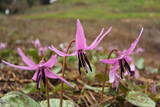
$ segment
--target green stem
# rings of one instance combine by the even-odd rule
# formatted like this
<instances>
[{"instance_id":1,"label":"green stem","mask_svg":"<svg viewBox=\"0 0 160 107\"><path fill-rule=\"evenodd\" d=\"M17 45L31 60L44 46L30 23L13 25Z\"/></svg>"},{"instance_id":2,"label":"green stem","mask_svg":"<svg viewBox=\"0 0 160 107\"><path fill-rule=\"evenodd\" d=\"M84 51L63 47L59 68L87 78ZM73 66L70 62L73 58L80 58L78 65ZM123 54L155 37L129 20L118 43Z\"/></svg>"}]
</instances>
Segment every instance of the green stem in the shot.
<instances>
[{"instance_id":1,"label":"green stem","mask_svg":"<svg viewBox=\"0 0 160 107\"><path fill-rule=\"evenodd\" d=\"M60 107L63 107L63 93L64 91L63 82L61 82L61 89L60 102ZM62 73L62 78L64 78L64 75L66 66L66 62L67 56L64 56L63 64ZM66 53L68 53L70 46L71 48L72 43L76 42L74 41L76 40L72 40L69 44L67 48L67 49Z\"/></svg>"}]
</instances>

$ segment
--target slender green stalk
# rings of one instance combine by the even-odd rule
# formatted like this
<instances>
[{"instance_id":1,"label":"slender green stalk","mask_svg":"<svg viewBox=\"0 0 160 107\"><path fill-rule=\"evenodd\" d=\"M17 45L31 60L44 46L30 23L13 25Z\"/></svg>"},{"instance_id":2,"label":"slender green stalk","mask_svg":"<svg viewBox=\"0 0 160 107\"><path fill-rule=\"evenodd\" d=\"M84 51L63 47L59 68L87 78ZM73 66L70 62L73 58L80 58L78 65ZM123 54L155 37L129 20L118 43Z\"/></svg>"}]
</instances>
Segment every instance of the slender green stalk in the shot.
<instances>
[{"instance_id":1,"label":"slender green stalk","mask_svg":"<svg viewBox=\"0 0 160 107\"><path fill-rule=\"evenodd\" d=\"M64 91L63 82L61 82L61 89L60 102L60 107L63 107L63 93ZM62 75L63 79L64 77L66 65L66 62L67 56L64 56L63 62ZM74 41L76 40L72 40L69 44L67 48L66 54L67 53L68 53L70 46L71 48L72 43L76 42Z\"/></svg>"}]
</instances>

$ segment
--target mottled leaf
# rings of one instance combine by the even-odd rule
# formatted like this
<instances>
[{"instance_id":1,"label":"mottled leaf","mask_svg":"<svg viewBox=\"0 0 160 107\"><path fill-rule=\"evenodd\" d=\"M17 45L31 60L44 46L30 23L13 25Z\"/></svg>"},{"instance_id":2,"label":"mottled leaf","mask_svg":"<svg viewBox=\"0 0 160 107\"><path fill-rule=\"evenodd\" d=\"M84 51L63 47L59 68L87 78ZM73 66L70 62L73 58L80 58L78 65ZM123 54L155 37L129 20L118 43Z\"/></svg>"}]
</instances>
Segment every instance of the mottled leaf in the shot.
<instances>
[{"instance_id":1,"label":"mottled leaf","mask_svg":"<svg viewBox=\"0 0 160 107\"><path fill-rule=\"evenodd\" d=\"M35 101L28 96L20 92L14 91L8 93L0 99L0 107L40 107L40 104Z\"/></svg>"},{"instance_id":2,"label":"mottled leaf","mask_svg":"<svg viewBox=\"0 0 160 107\"><path fill-rule=\"evenodd\" d=\"M36 87L36 83L32 82L33 83L28 83L22 91L26 94L32 93L37 91Z\"/></svg>"},{"instance_id":3,"label":"mottled leaf","mask_svg":"<svg viewBox=\"0 0 160 107\"><path fill-rule=\"evenodd\" d=\"M144 58L141 58L137 60L135 64L137 68L141 70L142 69L144 69Z\"/></svg>"},{"instance_id":4,"label":"mottled leaf","mask_svg":"<svg viewBox=\"0 0 160 107\"><path fill-rule=\"evenodd\" d=\"M156 103L149 97L145 94L141 92L137 91L130 91L127 95L125 99L132 104L140 107L155 107L156 105Z\"/></svg>"},{"instance_id":5,"label":"mottled leaf","mask_svg":"<svg viewBox=\"0 0 160 107\"><path fill-rule=\"evenodd\" d=\"M60 99L55 99L57 98L53 99L54 98L50 99L50 107L59 107ZM74 103L72 101L68 100L63 100L63 107L75 107ZM47 102L47 100L43 101L41 101L40 104L42 107L48 107Z\"/></svg>"}]
</instances>

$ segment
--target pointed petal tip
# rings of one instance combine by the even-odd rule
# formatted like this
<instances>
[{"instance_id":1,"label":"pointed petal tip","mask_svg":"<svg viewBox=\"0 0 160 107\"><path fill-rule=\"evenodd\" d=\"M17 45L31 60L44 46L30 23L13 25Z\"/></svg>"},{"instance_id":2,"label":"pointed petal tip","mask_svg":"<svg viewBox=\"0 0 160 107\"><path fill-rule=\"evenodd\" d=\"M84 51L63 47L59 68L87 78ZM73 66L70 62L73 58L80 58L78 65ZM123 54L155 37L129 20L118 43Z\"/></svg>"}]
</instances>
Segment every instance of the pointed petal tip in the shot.
<instances>
[{"instance_id":1,"label":"pointed petal tip","mask_svg":"<svg viewBox=\"0 0 160 107\"><path fill-rule=\"evenodd\" d=\"M80 22L79 18L78 20L77 18L77 22Z\"/></svg>"},{"instance_id":2,"label":"pointed petal tip","mask_svg":"<svg viewBox=\"0 0 160 107\"><path fill-rule=\"evenodd\" d=\"M18 53L20 51L22 51L21 48L17 48Z\"/></svg>"},{"instance_id":3,"label":"pointed petal tip","mask_svg":"<svg viewBox=\"0 0 160 107\"><path fill-rule=\"evenodd\" d=\"M140 33L140 35L143 33L144 29L142 26Z\"/></svg>"},{"instance_id":4,"label":"pointed petal tip","mask_svg":"<svg viewBox=\"0 0 160 107\"><path fill-rule=\"evenodd\" d=\"M108 30L109 33L112 29L112 26L110 26Z\"/></svg>"}]
</instances>

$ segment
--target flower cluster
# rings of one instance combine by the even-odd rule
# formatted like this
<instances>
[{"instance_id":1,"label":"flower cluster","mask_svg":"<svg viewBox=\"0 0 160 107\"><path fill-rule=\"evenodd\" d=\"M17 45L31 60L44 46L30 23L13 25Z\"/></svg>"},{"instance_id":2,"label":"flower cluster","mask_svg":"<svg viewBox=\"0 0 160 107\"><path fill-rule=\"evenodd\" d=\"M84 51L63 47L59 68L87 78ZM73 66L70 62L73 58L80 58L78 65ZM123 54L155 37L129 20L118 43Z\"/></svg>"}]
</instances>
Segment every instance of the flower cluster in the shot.
<instances>
[{"instance_id":1,"label":"flower cluster","mask_svg":"<svg viewBox=\"0 0 160 107\"><path fill-rule=\"evenodd\" d=\"M111 32L112 27L105 31L104 28L101 31L94 41L88 46L86 42L85 33L82 24L81 24L79 19L77 19L76 27L75 42L75 50L70 54L66 53L66 51L61 51L55 48L53 45L49 47L48 48L53 51L60 56L64 57L69 56L77 56L78 60L78 65L79 71L81 74L81 69L85 69L83 70L87 72L89 71L87 70L92 71L92 67L90 62L86 54L87 51L90 50L97 49L99 44L106 35L109 35L110 30ZM111 85L114 87L118 87L120 79L122 79L124 75L128 75L133 76L135 73L135 65L131 62L133 62L131 56L138 43L143 31L143 27L138 37L137 38L131 45L127 50L121 51L117 50L116 53L117 57L112 59L106 59L100 60L100 62L108 64L112 64L111 65L109 73L109 82L113 84ZM55 64L57 61L57 57L56 55L52 55L50 59L47 62L43 57L41 60L39 63L40 64L35 64L30 58L26 56L20 48L18 48L17 51L23 61L27 66L23 66L17 65L12 64L3 60L1 61L4 63L12 67L24 70L35 71L35 74L34 74L32 79L36 81L37 85L37 88L40 88L40 82L42 81L44 84L45 85L46 78L59 79L68 85L72 87L74 87L72 85L63 78L51 71L51 69ZM42 46L38 38L34 41L32 41L32 42L39 52L39 55L43 56L45 51L47 50L47 48ZM118 69L120 69L120 73L117 72ZM140 52L143 50L142 49L137 52L136 53Z\"/></svg>"}]
</instances>

